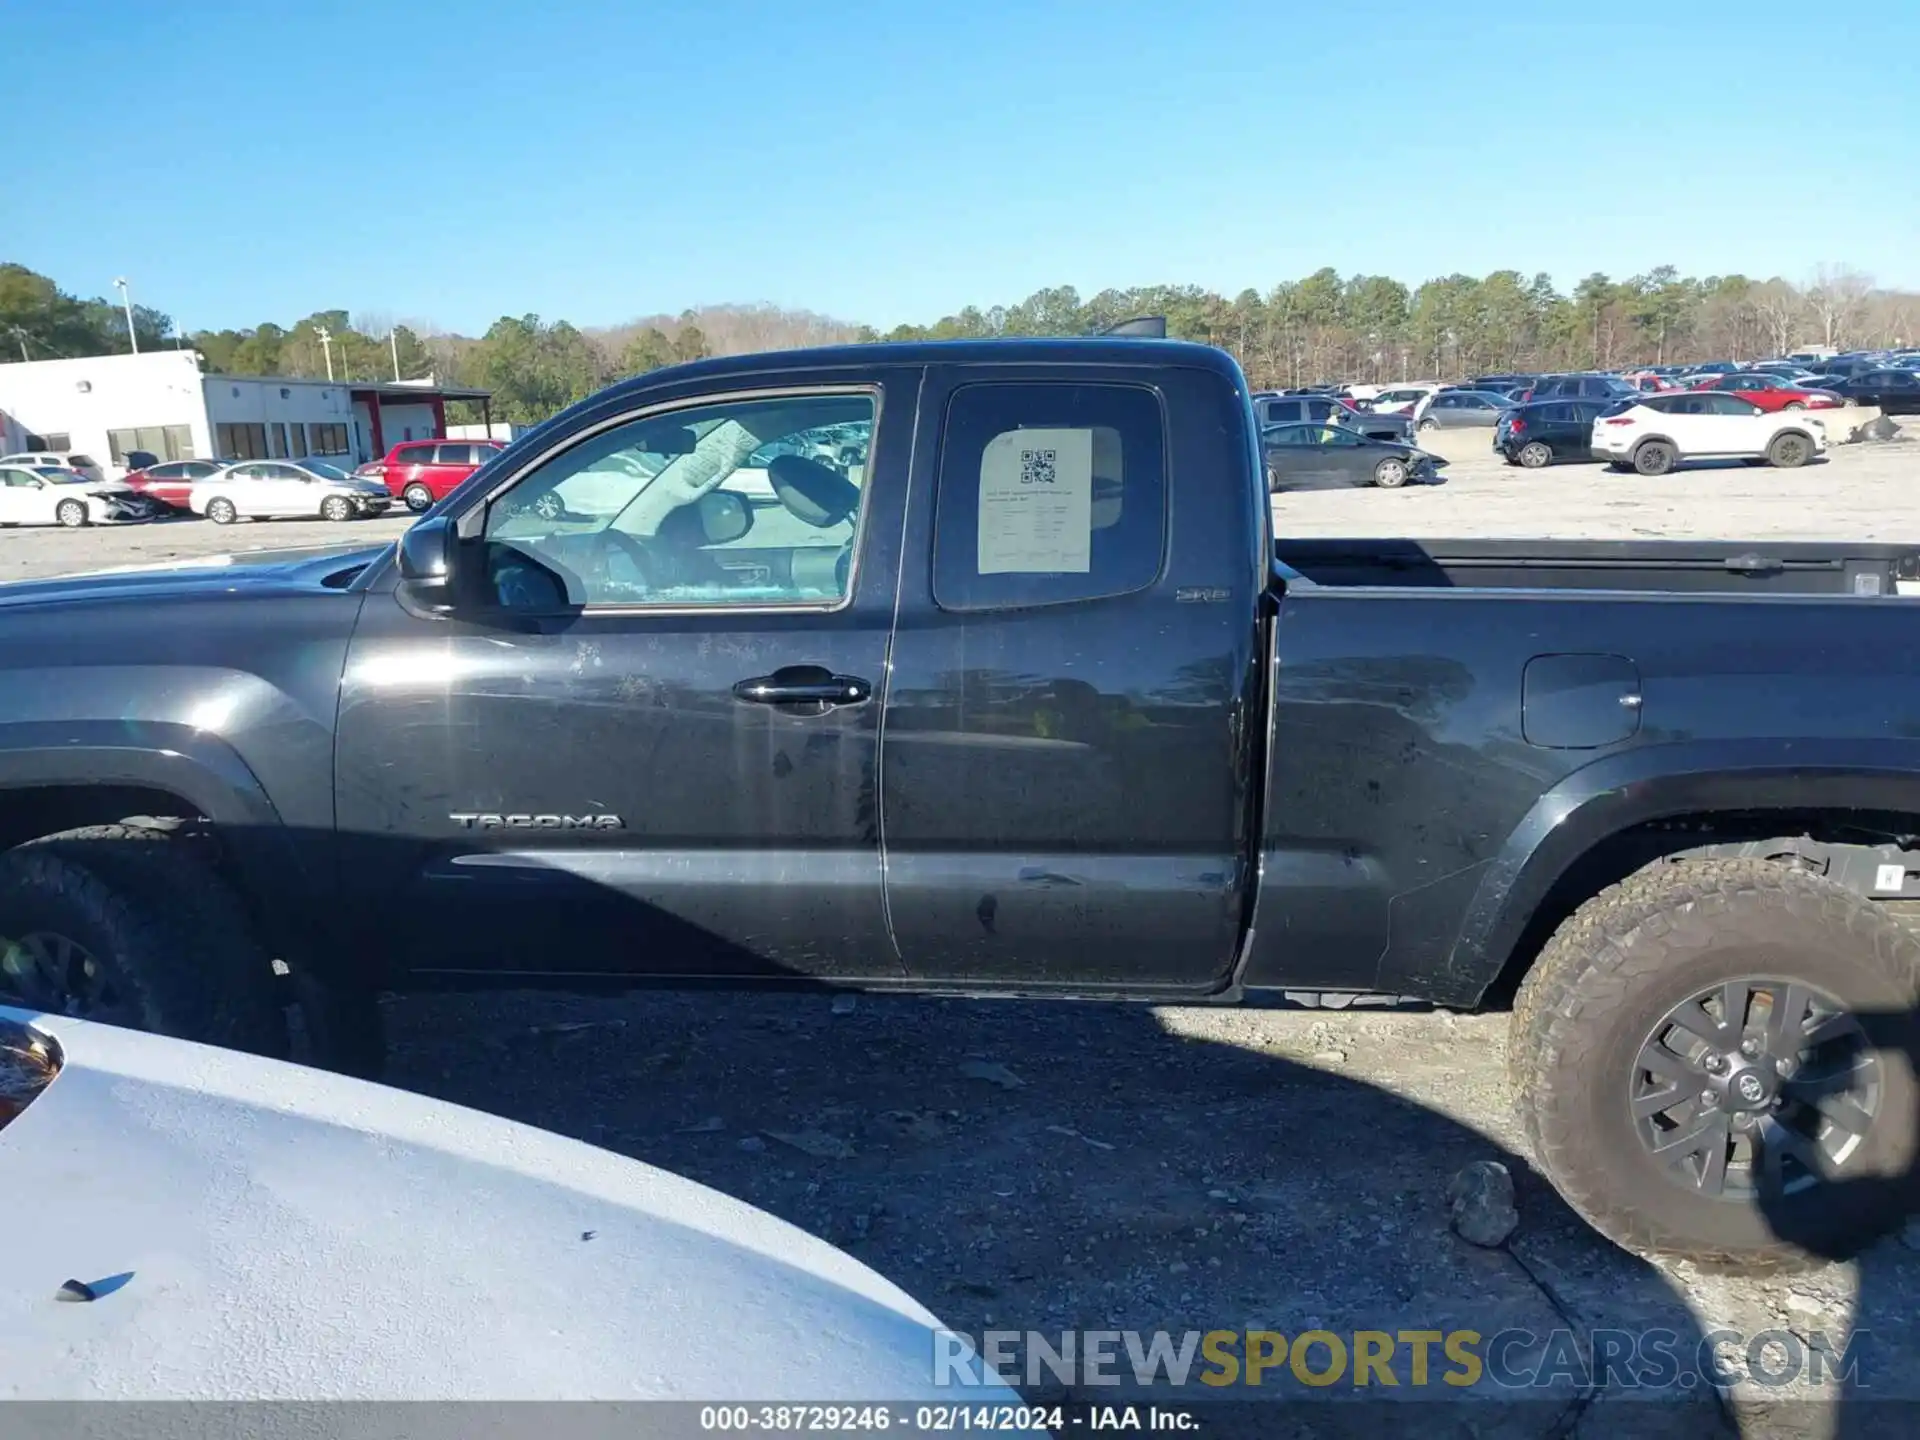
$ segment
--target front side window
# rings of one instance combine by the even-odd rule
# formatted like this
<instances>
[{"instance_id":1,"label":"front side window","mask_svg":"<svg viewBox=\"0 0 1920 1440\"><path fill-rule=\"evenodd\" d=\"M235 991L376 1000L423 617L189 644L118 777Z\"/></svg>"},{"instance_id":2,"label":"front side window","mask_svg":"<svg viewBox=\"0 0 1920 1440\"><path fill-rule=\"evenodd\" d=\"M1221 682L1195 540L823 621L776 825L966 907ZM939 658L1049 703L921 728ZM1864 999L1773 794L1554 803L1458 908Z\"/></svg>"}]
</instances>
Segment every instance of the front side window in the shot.
<instances>
[{"instance_id":1,"label":"front side window","mask_svg":"<svg viewBox=\"0 0 1920 1440\"><path fill-rule=\"evenodd\" d=\"M933 588L936 604L949 611L1015 608L1114 596L1146 588L1159 577L1165 548L1167 483L1161 403L1154 391L1131 385L1029 382L968 384L955 391L948 405L937 480ZM1315 426L1310 430L1344 435L1344 431Z\"/></svg>"},{"instance_id":2,"label":"front side window","mask_svg":"<svg viewBox=\"0 0 1920 1440\"><path fill-rule=\"evenodd\" d=\"M489 503L485 520L486 573L494 602L508 609L539 612L583 606L835 606L850 596L855 544L876 417L875 396L864 392L800 394L709 403L634 420L594 435L540 465Z\"/></svg>"}]
</instances>

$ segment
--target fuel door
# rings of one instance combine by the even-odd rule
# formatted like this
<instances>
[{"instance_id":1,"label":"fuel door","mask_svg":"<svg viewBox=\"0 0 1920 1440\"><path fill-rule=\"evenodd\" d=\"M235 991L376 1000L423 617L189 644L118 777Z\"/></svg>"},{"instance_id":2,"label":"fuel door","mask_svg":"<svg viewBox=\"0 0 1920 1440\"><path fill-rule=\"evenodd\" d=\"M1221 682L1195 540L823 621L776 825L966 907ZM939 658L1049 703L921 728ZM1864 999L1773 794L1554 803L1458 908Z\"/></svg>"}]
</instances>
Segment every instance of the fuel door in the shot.
<instances>
[{"instance_id":1,"label":"fuel door","mask_svg":"<svg viewBox=\"0 0 1920 1440\"><path fill-rule=\"evenodd\" d=\"M1553 654L1533 657L1524 668L1522 730L1526 742L1542 748L1591 749L1622 743L1638 733L1642 704L1641 682L1637 666L1627 657L1604 654Z\"/></svg>"}]
</instances>

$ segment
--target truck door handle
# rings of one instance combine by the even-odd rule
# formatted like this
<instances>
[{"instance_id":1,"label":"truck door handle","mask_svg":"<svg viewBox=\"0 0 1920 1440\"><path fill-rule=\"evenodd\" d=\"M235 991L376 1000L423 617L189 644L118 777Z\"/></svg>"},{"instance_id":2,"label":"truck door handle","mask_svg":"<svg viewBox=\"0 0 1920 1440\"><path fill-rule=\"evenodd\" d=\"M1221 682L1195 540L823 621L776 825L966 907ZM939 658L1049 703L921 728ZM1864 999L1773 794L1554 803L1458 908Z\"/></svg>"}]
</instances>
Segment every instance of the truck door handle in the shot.
<instances>
[{"instance_id":1,"label":"truck door handle","mask_svg":"<svg viewBox=\"0 0 1920 1440\"><path fill-rule=\"evenodd\" d=\"M858 677L835 674L820 665L781 667L771 674L740 681L732 687L734 695L745 702L771 705L814 704L830 707L863 703L872 696L871 682Z\"/></svg>"}]
</instances>

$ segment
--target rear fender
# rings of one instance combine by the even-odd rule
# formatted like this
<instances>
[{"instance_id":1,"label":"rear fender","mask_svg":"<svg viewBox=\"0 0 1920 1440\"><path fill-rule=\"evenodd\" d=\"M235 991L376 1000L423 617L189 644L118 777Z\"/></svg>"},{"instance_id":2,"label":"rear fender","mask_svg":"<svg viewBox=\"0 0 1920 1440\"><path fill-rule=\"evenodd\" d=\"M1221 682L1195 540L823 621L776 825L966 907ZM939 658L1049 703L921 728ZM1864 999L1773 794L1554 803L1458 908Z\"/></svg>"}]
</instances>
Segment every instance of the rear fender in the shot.
<instances>
[{"instance_id":1,"label":"rear fender","mask_svg":"<svg viewBox=\"0 0 1920 1440\"><path fill-rule=\"evenodd\" d=\"M1638 825L1679 815L1760 810L1843 810L1920 812L1920 739L1830 742L1779 739L1686 742L1641 747L1601 759L1572 773L1540 797L1488 866L1468 906L1458 937L1438 974L1418 978L1382 976L1382 986L1460 1006L1476 1004L1507 963L1541 905L1570 868L1597 845Z\"/></svg>"}]
</instances>

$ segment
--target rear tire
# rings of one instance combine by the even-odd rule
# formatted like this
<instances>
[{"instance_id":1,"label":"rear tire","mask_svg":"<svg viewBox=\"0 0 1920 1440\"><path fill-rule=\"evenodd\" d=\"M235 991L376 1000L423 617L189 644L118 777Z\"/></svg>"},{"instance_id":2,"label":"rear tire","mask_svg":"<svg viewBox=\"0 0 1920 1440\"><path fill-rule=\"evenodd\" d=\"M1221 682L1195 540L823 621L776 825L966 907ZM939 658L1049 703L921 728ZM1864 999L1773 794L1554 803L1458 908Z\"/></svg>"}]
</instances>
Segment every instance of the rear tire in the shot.
<instances>
[{"instance_id":1,"label":"rear tire","mask_svg":"<svg viewBox=\"0 0 1920 1440\"><path fill-rule=\"evenodd\" d=\"M1767 449L1766 462L1777 468L1798 468L1812 458L1813 446L1807 438L1797 433L1789 432L1775 436Z\"/></svg>"},{"instance_id":2,"label":"rear tire","mask_svg":"<svg viewBox=\"0 0 1920 1440\"><path fill-rule=\"evenodd\" d=\"M1518 460L1521 467L1533 469L1543 468L1551 464L1553 456L1550 447L1543 442L1533 441L1523 446L1518 453Z\"/></svg>"},{"instance_id":3,"label":"rear tire","mask_svg":"<svg viewBox=\"0 0 1920 1440\"><path fill-rule=\"evenodd\" d=\"M86 505L81 501L69 499L60 502L56 507L55 516L57 523L64 528L80 528L87 525L89 519Z\"/></svg>"},{"instance_id":4,"label":"rear tire","mask_svg":"<svg viewBox=\"0 0 1920 1440\"><path fill-rule=\"evenodd\" d=\"M0 854L0 992L13 1003L274 1057L288 1053L285 1017L269 957L254 938L242 905L212 867L191 853L189 840L161 830L123 824L76 828Z\"/></svg>"},{"instance_id":5,"label":"rear tire","mask_svg":"<svg viewBox=\"0 0 1920 1440\"><path fill-rule=\"evenodd\" d=\"M431 491L424 485L416 482L405 487L402 498L407 508L414 513L422 513L433 506L434 498Z\"/></svg>"},{"instance_id":6,"label":"rear tire","mask_svg":"<svg viewBox=\"0 0 1920 1440\"><path fill-rule=\"evenodd\" d=\"M1632 468L1639 474L1645 476L1660 476L1669 473L1673 468L1678 458L1676 448L1668 442L1657 440L1648 440L1636 447L1632 456Z\"/></svg>"},{"instance_id":7,"label":"rear tire","mask_svg":"<svg viewBox=\"0 0 1920 1440\"><path fill-rule=\"evenodd\" d=\"M1920 940L1868 901L1830 882L1765 860L1657 863L1586 902L1552 936L1521 987L1512 1015L1509 1064L1535 1160L1568 1204L1600 1232L1630 1251L1760 1272L1845 1257L1902 1221L1912 1199L1917 1103L1914 1001L1920 969Z\"/></svg>"},{"instance_id":8,"label":"rear tire","mask_svg":"<svg viewBox=\"0 0 1920 1440\"><path fill-rule=\"evenodd\" d=\"M237 510L231 501L224 498L215 498L209 502L205 513L208 519L219 525L232 525L238 518Z\"/></svg>"},{"instance_id":9,"label":"rear tire","mask_svg":"<svg viewBox=\"0 0 1920 1440\"><path fill-rule=\"evenodd\" d=\"M1406 484L1410 473L1406 462L1391 457L1378 462L1373 471L1373 483L1380 488L1400 488Z\"/></svg>"}]
</instances>

